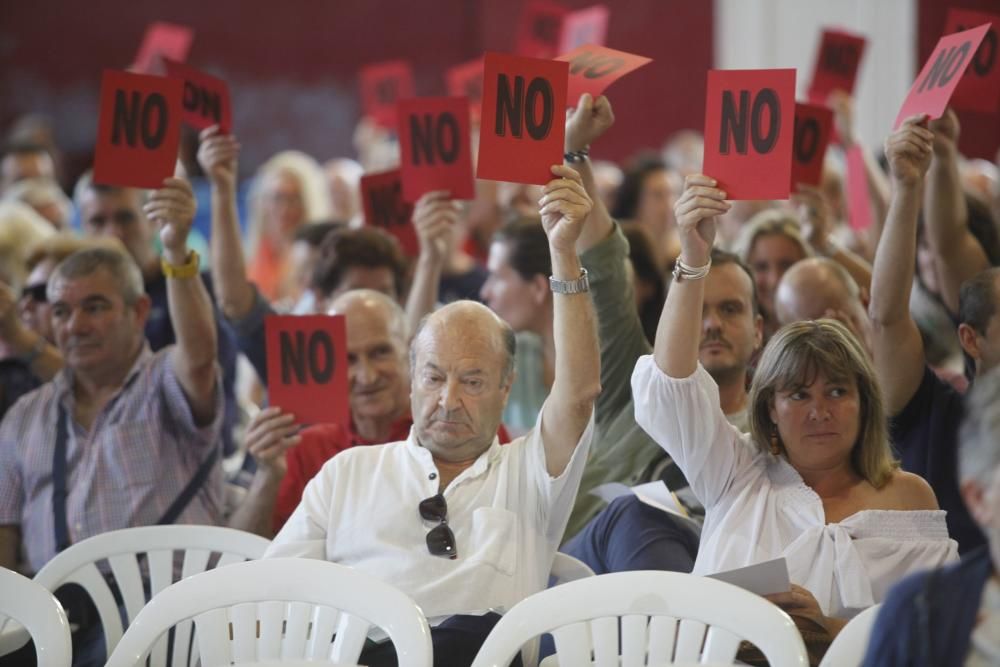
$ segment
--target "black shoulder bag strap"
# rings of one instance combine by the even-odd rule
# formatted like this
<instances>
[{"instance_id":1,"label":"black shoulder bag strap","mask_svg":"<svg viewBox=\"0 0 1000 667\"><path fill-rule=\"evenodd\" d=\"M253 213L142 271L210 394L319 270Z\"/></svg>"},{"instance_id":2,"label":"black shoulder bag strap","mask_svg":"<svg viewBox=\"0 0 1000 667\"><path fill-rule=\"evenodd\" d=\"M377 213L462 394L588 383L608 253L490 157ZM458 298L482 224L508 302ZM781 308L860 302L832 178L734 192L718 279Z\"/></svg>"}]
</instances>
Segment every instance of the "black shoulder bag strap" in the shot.
<instances>
[{"instance_id":1,"label":"black shoulder bag strap","mask_svg":"<svg viewBox=\"0 0 1000 667\"><path fill-rule=\"evenodd\" d=\"M52 497L56 553L61 552L70 545L66 508L67 500L67 450L68 444L67 415L61 401L57 398L58 409L57 414L56 437L52 471L53 478L52 482L53 488Z\"/></svg>"},{"instance_id":2,"label":"black shoulder bag strap","mask_svg":"<svg viewBox=\"0 0 1000 667\"><path fill-rule=\"evenodd\" d=\"M66 506L67 502L67 458L68 438L67 413L59 401L56 431L56 439L53 460L53 511L56 551L60 552L70 545ZM204 484L219 456L219 445L215 444L192 478L158 521L156 525L168 525L175 522Z\"/></svg>"}]
</instances>

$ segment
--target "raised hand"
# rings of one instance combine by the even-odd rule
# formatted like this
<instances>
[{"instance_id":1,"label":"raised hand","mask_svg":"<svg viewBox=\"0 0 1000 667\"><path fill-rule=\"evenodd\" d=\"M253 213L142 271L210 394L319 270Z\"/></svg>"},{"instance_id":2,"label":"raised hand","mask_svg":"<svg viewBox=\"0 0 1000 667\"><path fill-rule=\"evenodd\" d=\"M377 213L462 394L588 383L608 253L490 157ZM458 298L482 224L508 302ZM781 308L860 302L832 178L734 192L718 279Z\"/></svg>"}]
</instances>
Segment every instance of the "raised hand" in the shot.
<instances>
[{"instance_id":1,"label":"raised hand","mask_svg":"<svg viewBox=\"0 0 1000 667\"><path fill-rule=\"evenodd\" d=\"M604 134L614 123L615 118L609 100L603 95L595 99L588 93L584 93L580 98L577 106L568 113L566 122L565 141L565 151L570 152L577 152L590 145Z\"/></svg>"},{"instance_id":2,"label":"raised hand","mask_svg":"<svg viewBox=\"0 0 1000 667\"><path fill-rule=\"evenodd\" d=\"M916 115L907 119L885 142L885 153L889 163L892 178L898 184L913 185L922 181L930 163L934 133L925 126L927 115Z\"/></svg>"},{"instance_id":3,"label":"raised hand","mask_svg":"<svg viewBox=\"0 0 1000 667\"><path fill-rule=\"evenodd\" d=\"M237 162L240 149L240 145L233 135L221 133L218 125L203 129L199 136L200 142L197 157L199 163L213 187L228 187L235 190L237 175Z\"/></svg>"},{"instance_id":4,"label":"raised hand","mask_svg":"<svg viewBox=\"0 0 1000 667\"><path fill-rule=\"evenodd\" d=\"M834 114L834 124L841 144L845 149L849 149L856 143L855 130L854 98L844 90L836 89L829 94L828 103Z\"/></svg>"},{"instance_id":5,"label":"raised hand","mask_svg":"<svg viewBox=\"0 0 1000 667\"><path fill-rule=\"evenodd\" d=\"M450 198L450 193L446 191L430 191L421 196L414 207L413 220L420 243L421 254L437 261L446 257L452 238L455 226L459 222L460 204Z\"/></svg>"},{"instance_id":6,"label":"raised hand","mask_svg":"<svg viewBox=\"0 0 1000 667\"><path fill-rule=\"evenodd\" d=\"M939 153L946 150L955 150L957 146L960 133L960 124L956 113L949 107L940 118L929 121L927 125L929 130L933 133L933 148L935 153Z\"/></svg>"},{"instance_id":7,"label":"raised hand","mask_svg":"<svg viewBox=\"0 0 1000 667\"><path fill-rule=\"evenodd\" d=\"M258 471L281 479L287 471L286 451L300 442L299 427L295 422L294 414L282 412L281 408L272 406L258 412L251 421L248 427L245 439L248 452L253 456L258 466Z\"/></svg>"},{"instance_id":8,"label":"raised hand","mask_svg":"<svg viewBox=\"0 0 1000 667\"><path fill-rule=\"evenodd\" d=\"M727 193L715 186L719 185L716 180L701 174L694 174L686 177L684 190L674 207L682 250L681 258L684 263L693 267L701 267L709 262L716 232L717 216L729 211L731 205L725 201Z\"/></svg>"},{"instance_id":9,"label":"raised hand","mask_svg":"<svg viewBox=\"0 0 1000 667\"><path fill-rule=\"evenodd\" d=\"M192 189L186 180L178 178L168 178L163 180L163 187L152 192L144 207L144 211L148 218L158 225L165 258L172 264L184 264L187 260L187 238L192 226L197 206Z\"/></svg>"},{"instance_id":10,"label":"raised hand","mask_svg":"<svg viewBox=\"0 0 1000 667\"><path fill-rule=\"evenodd\" d=\"M831 215L830 208L820 188L804 184L798 184L796 190L791 197L791 201L796 207L803 234L810 245L820 253L826 253L828 249L831 223Z\"/></svg>"},{"instance_id":11,"label":"raised hand","mask_svg":"<svg viewBox=\"0 0 1000 667\"><path fill-rule=\"evenodd\" d=\"M544 187L542 197L539 201L542 222L550 244L553 249L575 254L575 243L581 233L584 221L590 213L594 204L584 188L580 174L573 169L562 165L555 165L550 169L556 177Z\"/></svg>"}]
</instances>

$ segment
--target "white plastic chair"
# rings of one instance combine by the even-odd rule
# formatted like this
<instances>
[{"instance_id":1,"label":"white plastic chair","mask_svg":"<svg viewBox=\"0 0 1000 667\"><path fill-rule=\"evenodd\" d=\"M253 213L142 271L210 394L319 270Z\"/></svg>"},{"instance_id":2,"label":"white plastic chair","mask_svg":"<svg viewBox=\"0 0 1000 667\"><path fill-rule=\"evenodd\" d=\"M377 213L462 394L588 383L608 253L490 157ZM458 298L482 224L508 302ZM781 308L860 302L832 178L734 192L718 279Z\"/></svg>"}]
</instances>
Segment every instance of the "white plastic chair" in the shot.
<instances>
[{"instance_id":1,"label":"white plastic chair","mask_svg":"<svg viewBox=\"0 0 1000 667\"><path fill-rule=\"evenodd\" d=\"M102 623L108 655L115 648L123 633L122 621L114 595L99 566L106 562L123 599L128 625L136 616L147 602L142 573L147 572L151 598L155 596L173 583L176 576L175 553L180 564L179 575L184 578L203 572L210 567L220 567L262 556L270 542L262 537L242 531L223 527L190 525L167 525L130 528L108 532L84 540L59 553L38 572L33 580L52 592L65 583L75 583L83 587L93 600ZM191 624L185 624L176 630L174 640L173 665L188 665ZM163 637L152 653L154 667L167 665L167 638Z\"/></svg>"},{"instance_id":2,"label":"white plastic chair","mask_svg":"<svg viewBox=\"0 0 1000 667\"><path fill-rule=\"evenodd\" d=\"M556 578L554 585L558 585L581 579L595 576L593 570L584 562L572 556L561 552L556 552L550 572L551 577Z\"/></svg>"},{"instance_id":3,"label":"white plastic chair","mask_svg":"<svg viewBox=\"0 0 1000 667\"><path fill-rule=\"evenodd\" d=\"M130 625L106 667L132 667L142 662L151 645L177 623L193 617L202 667L283 660L320 660L351 664L356 663L372 626L384 630L395 646L400 666L431 667L432 649L429 626L418 606L405 594L366 573L326 561L289 558L275 558L237 564L195 576L172 585L150 601Z\"/></svg>"},{"instance_id":4,"label":"white plastic chair","mask_svg":"<svg viewBox=\"0 0 1000 667\"><path fill-rule=\"evenodd\" d=\"M762 597L720 581L675 572L639 571L601 575L557 586L528 597L510 609L495 626L473 663L473 667L506 667L525 643L544 633L552 632L557 653L546 662L571 667L590 665L598 667L633 667L687 663L732 663L742 638L751 641L762 651L773 667L808 666L807 652L797 628L787 614Z\"/></svg>"},{"instance_id":5,"label":"white plastic chair","mask_svg":"<svg viewBox=\"0 0 1000 667\"><path fill-rule=\"evenodd\" d=\"M832 642L819 666L821 667L856 667L863 662L874 623L881 605L874 605L860 613L849 621Z\"/></svg>"},{"instance_id":6,"label":"white plastic chair","mask_svg":"<svg viewBox=\"0 0 1000 667\"><path fill-rule=\"evenodd\" d=\"M34 642L37 664L55 667L69 667L72 656L71 638L68 622L62 607L49 591L27 578L13 571L0 567L0 614L11 618L23 625Z\"/></svg>"}]
</instances>

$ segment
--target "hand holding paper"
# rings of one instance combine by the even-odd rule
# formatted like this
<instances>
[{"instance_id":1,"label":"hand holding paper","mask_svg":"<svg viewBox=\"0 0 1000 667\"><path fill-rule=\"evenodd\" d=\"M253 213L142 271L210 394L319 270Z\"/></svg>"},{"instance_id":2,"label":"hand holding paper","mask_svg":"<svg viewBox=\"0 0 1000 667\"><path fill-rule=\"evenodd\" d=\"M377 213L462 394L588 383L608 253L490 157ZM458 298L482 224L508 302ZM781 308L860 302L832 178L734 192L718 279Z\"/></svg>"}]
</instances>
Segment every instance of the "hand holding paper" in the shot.
<instances>
[{"instance_id":1,"label":"hand holding paper","mask_svg":"<svg viewBox=\"0 0 1000 667\"><path fill-rule=\"evenodd\" d=\"M575 254L575 244L583 228L583 223L594 204L584 188L580 174L568 166L556 165L550 169L556 177L547 184L543 190L544 195L540 201L540 215L552 249Z\"/></svg>"},{"instance_id":2,"label":"hand holding paper","mask_svg":"<svg viewBox=\"0 0 1000 667\"><path fill-rule=\"evenodd\" d=\"M414 208L413 221L420 243L421 255L439 261L446 257L454 231L454 227L458 224L460 208L459 204L451 199L448 191L431 191L420 197Z\"/></svg>"},{"instance_id":3,"label":"hand holding paper","mask_svg":"<svg viewBox=\"0 0 1000 667\"><path fill-rule=\"evenodd\" d=\"M940 118L928 121L928 129L934 134L933 143L934 152L938 153L949 150L957 150L958 143L960 132L960 125L959 120L955 112L949 108L945 112Z\"/></svg>"},{"instance_id":4,"label":"hand holding paper","mask_svg":"<svg viewBox=\"0 0 1000 667\"><path fill-rule=\"evenodd\" d=\"M930 163L933 138L933 133L925 127L927 119L925 114L909 117L885 142L885 152L890 168L890 173L894 181L901 185L912 186L922 181Z\"/></svg>"},{"instance_id":5,"label":"hand holding paper","mask_svg":"<svg viewBox=\"0 0 1000 667\"><path fill-rule=\"evenodd\" d=\"M295 415L283 412L279 407L272 406L259 411L252 419L247 429L245 440L248 453L253 456L260 472L276 479L282 479L287 471L286 451L301 442L300 427L296 422Z\"/></svg>"},{"instance_id":6,"label":"hand holding paper","mask_svg":"<svg viewBox=\"0 0 1000 667\"><path fill-rule=\"evenodd\" d=\"M217 188L225 188L230 191L235 190L237 175L237 162L240 149L240 145L234 136L230 134L222 134L218 126L212 126L202 131L199 136L200 142L197 155L198 162L213 186Z\"/></svg>"}]
</instances>

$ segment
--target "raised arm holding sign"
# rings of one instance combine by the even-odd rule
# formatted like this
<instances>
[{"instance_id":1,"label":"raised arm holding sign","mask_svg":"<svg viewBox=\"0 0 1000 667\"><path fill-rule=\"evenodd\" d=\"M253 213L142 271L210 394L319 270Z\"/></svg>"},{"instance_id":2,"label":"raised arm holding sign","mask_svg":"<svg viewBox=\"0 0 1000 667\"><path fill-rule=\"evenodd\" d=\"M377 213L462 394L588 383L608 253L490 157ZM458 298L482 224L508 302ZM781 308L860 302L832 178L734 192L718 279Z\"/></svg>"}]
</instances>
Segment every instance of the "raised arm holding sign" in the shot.
<instances>
[{"instance_id":1,"label":"raised arm holding sign","mask_svg":"<svg viewBox=\"0 0 1000 667\"><path fill-rule=\"evenodd\" d=\"M180 138L182 85L181 80L110 70L105 70L102 77L98 134L95 150L94 179L95 183L148 189L160 187L164 179L173 176Z\"/></svg>"},{"instance_id":2,"label":"raised arm holding sign","mask_svg":"<svg viewBox=\"0 0 1000 667\"><path fill-rule=\"evenodd\" d=\"M788 69L770 70L713 70L708 73L706 108L704 171L713 175L718 180L718 188L726 191L729 199L787 199L790 191L795 104L794 100L795 70Z\"/></svg>"},{"instance_id":3,"label":"raised arm holding sign","mask_svg":"<svg viewBox=\"0 0 1000 667\"><path fill-rule=\"evenodd\" d=\"M486 179L543 185L551 179L550 166L562 162L563 152L568 63L492 53L487 53L485 60L484 92L477 177Z\"/></svg>"}]
</instances>

